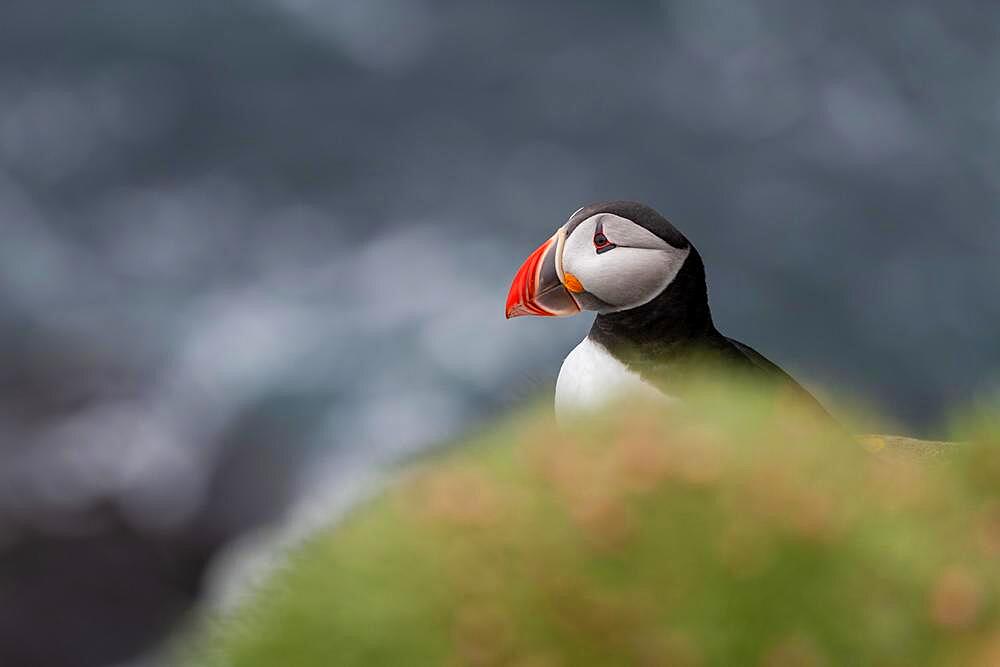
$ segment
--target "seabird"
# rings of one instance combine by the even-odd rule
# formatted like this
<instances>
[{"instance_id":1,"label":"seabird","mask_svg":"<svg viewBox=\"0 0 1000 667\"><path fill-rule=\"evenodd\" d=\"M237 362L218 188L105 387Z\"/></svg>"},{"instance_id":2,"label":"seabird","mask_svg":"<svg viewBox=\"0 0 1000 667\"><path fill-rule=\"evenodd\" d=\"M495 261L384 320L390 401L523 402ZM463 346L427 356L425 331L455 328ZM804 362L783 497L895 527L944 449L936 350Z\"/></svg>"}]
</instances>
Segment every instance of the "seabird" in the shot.
<instances>
[{"instance_id":1,"label":"seabird","mask_svg":"<svg viewBox=\"0 0 1000 667\"><path fill-rule=\"evenodd\" d=\"M547 241L529 255L515 276L506 301L506 316L570 316L587 309L598 314L588 335L564 360L557 380L555 401L557 417L562 421L575 411L593 409L624 393L637 393L668 401L674 400L692 374L708 366L742 372L787 389L828 417L818 402L785 371L746 344L723 335L715 328L709 307L704 264L697 250L677 229L653 208L631 201L605 201L580 208Z\"/></svg>"}]
</instances>

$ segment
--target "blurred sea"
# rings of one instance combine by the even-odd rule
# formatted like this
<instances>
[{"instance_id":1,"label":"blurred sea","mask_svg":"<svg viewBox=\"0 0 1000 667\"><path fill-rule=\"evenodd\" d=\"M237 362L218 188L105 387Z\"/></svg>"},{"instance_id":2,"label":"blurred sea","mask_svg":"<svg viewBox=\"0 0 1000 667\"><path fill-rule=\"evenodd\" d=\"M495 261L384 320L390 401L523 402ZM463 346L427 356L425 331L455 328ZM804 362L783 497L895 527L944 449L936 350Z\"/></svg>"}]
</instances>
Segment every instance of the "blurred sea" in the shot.
<instances>
[{"instance_id":1,"label":"blurred sea","mask_svg":"<svg viewBox=\"0 0 1000 667\"><path fill-rule=\"evenodd\" d=\"M155 646L211 584L220 552L264 525L308 525L360 493L383 465L456 433L550 387L563 356L586 331L590 319L503 321L508 281L524 256L585 202L614 198L639 199L659 209L692 239L706 260L716 323L815 386L834 388L876 406L913 432L934 435L950 409L998 387L1000 314L1000 5L989 3L707 1L474 3L438 0L262 0L220 3L111 1L96 3L6 1L0 12L0 665L123 665Z\"/></svg>"}]
</instances>

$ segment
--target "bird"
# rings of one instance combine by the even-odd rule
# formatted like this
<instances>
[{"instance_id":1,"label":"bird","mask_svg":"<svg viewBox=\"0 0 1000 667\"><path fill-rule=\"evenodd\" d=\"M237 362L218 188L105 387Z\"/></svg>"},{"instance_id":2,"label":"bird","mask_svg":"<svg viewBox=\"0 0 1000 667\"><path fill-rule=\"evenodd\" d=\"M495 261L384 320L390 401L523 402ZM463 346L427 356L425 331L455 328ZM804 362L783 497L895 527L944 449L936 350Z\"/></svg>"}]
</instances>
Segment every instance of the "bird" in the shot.
<instances>
[{"instance_id":1,"label":"bird","mask_svg":"<svg viewBox=\"0 0 1000 667\"><path fill-rule=\"evenodd\" d=\"M719 332L711 318L704 262L693 244L659 212L637 201L616 200L595 203L579 208L553 235L526 258L513 279L506 302L506 319L522 316L572 316L586 310L598 313L588 334L564 359L556 382L555 409L558 421L567 421L581 411L594 410L626 394L636 394L668 403L681 400L686 384L706 368L730 370L787 391L812 410L832 420L819 401L783 369L750 346Z\"/></svg>"}]
</instances>

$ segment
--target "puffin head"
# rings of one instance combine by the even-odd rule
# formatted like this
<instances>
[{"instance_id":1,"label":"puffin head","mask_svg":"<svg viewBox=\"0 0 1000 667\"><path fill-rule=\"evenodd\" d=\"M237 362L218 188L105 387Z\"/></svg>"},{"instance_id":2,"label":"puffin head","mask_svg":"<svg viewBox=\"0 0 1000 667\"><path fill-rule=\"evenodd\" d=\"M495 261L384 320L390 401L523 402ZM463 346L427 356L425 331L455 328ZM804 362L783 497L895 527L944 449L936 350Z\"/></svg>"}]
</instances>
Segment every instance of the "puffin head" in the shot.
<instances>
[{"instance_id":1,"label":"puffin head","mask_svg":"<svg viewBox=\"0 0 1000 667\"><path fill-rule=\"evenodd\" d=\"M654 209L639 203L627 201L606 201L580 208L544 243L527 258L514 277L506 302L506 318L524 315L549 316L567 316L586 310L607 314L631 310L649 303L668 288L678 275L693 249L689 241Z\"/></svg>"}]
</instances>

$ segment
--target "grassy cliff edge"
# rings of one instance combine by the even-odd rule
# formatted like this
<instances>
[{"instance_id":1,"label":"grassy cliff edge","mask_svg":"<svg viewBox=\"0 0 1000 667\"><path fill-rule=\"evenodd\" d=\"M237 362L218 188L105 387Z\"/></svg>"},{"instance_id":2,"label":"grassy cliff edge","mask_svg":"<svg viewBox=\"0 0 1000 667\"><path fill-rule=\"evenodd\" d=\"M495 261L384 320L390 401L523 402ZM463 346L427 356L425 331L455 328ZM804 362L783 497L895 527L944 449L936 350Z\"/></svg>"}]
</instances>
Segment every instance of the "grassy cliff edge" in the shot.
<instances>
[{"instance_id":1,"label":"grassy cliff edge","mask_svg":"<svg viewBox=\"0 0 1000 667\"><path fill-rule=\"evenodd\" d=\"M959 447L872 435L860 443L789 404L741 387L710 384L674 410L624 403L568 432L557 430L544 409L528 411L462 444L408 466L388 490L306 544L234 615L207 623L184 662L215 666L412 665L667 665L1000 664L1000 427L986 418L966 420Z\"/></svg>"}]
</instances>

